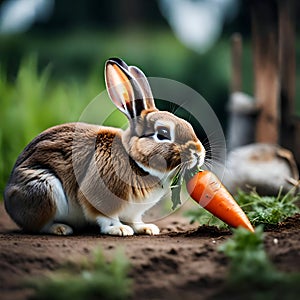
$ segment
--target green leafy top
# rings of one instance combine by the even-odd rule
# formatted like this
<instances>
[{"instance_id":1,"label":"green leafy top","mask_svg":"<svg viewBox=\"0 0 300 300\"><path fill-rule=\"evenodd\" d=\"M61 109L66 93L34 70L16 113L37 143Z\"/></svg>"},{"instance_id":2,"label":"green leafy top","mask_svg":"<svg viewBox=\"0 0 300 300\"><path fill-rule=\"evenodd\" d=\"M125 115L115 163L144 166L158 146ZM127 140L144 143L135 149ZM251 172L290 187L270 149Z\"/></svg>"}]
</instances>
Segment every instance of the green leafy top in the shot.
<instances>
[{"instance_id":1,"label":"green leafy top","mask_svg":"<svg viewBox=\"0 0 300 300\"><path fill-rule=\"evenodd\" d=\"M191 169L187 169L184 164L182 167L181 165L172 180L170 185L172 194L171 195L171 199L173 204L172 209L175 210L177 206L181 204L180 196L181 188L183 181L188 181L196 174L202 170L197 166Z\"/></svg>"}]
</instances>

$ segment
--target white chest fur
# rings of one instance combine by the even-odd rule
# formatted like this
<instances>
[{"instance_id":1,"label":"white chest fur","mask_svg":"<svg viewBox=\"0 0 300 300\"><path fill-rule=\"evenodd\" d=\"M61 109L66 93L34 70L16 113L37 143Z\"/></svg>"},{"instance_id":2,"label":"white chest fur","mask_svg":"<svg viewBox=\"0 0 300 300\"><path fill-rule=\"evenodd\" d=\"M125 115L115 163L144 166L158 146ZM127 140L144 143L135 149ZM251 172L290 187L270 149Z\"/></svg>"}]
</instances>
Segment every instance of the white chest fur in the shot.
<instances>
[{"instance_id":1,"label":"white chest fur","mask_svg":"<svg viewBox=\"0 0 300 300\"><path fill-rule=\"evenodd\" d=\"M166 185L166 187L161 186L152 191L143 199L130 199L123 208L119 215L119 218L121 222L130 223L141 222L143 214L152 207L157 204L160 200L169 190L169 185Z\"/></svg>"}]
</instances>

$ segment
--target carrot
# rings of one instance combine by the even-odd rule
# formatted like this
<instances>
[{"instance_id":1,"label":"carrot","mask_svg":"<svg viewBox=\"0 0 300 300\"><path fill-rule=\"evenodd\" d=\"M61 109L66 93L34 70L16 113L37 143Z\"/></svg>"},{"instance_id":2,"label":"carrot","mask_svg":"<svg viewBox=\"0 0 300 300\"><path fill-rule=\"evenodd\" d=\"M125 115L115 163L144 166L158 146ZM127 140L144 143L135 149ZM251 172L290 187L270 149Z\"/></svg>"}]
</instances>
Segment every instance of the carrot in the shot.
<instances>
[{"instance_id":1,"label":"carrot","mask_svg":"<svg viewBox=\"0 0 300 300\"><path fill-rule=\"evenodd\" d=\"M241 208L236 202L231 195L216 176L211 172L206 170L204 171L200 171L189 180L187 182L187 190L191 197L197 202L205 209L223 221L230 226L235 227L241 226L247 229L252 232L255 232L249 220Z\"/></svg>"}]
</instances>

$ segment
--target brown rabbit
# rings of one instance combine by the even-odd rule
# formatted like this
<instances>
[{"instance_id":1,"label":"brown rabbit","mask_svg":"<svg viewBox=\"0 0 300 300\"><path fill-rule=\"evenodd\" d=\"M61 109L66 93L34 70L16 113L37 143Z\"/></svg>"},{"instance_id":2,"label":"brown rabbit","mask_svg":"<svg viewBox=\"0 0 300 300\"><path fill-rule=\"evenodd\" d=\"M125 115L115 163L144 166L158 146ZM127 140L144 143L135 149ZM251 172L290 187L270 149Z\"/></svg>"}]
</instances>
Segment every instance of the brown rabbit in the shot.
<instances>
[{"instance_id":1,"label":"brown rabbit","mask_svg":"<svg viewBox=\"0 0 300 300\"><path fill-rule=\"evenodd\" d=\"M157 203L169 189L170 182L176 171L182 166L190 168L204 163L205 151L189 123L168 112L160 111L156 108L149 84L143 72L134 66L127 66L121 59L113 58L106 62L105 70L106 86L111 99L118 109L126 115L129 121L129 126L125 131L115 128L79 123L65 124L53 127L41 133L26 147L17 160L4 193L5 207L12 219L22 228L27 231L65 235L72 234L74 228L82 227L90 223L98 224L102 234L127 236L135 233L153 235L159 234L159 229L156 225L143 223L142 218L143 213Z\"/></svg>"}]
</instances>

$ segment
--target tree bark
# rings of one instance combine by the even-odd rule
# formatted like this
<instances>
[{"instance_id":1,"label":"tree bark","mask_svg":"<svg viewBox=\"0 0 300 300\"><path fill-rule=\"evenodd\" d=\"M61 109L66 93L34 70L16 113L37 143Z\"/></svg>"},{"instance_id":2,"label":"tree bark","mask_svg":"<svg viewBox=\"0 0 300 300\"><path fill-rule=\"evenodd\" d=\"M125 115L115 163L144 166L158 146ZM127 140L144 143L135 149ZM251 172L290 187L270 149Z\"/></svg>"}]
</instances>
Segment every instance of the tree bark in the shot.
<instances>
[{"instance_id":1,"label":"tree bark","mask_svg":"<svg viewBox=\"0 0 300 300\"><path fill-rule=\"evenodd\" d=\"M253 37L254 69L254 81L255 89L254 93L257 104L260 111L258 115L256 130L256 142L267 143L279 143L279 124L280 120L279 113L279 72L278 49L278 9L276 0L252 0L252 27Z\"/></svg>"}]
</instances>

